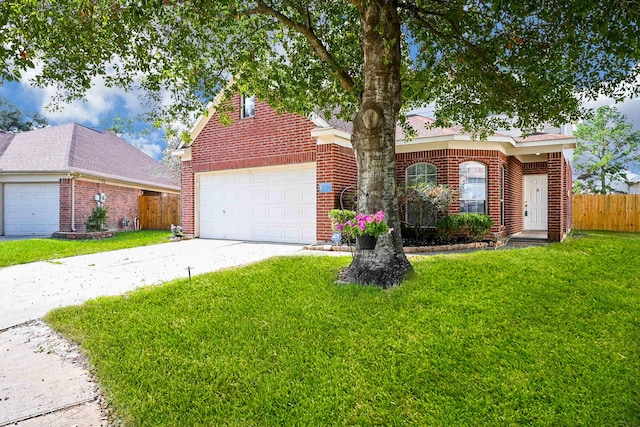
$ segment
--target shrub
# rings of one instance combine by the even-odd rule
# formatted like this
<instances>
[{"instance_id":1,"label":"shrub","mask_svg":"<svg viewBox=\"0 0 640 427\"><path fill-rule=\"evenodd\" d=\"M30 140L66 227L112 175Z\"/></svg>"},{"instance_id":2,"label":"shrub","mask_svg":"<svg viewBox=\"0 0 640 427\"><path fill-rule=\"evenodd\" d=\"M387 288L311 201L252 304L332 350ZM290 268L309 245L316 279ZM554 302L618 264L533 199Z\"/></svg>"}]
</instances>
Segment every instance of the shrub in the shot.
<instances>
[{"instance_id":1,"label":"shrub","mask_svg":"<svg viewBox=\"0 0 640 427\"><path fill-rule=\"evenodd\" d=\"M401 217L407 221L402 225L408 229L413 229L413 233L417 236L423 235L425 231L429 231L424 227L432 227L435 225L437 216L446 212L453 201L455 190L444 184L436 185L432 183L419 183L415 185L405 185L397 187L398 200L401 212Z\"/></svg>"},{"instance_id":2,"label":"shrub","mask_svg":"<svg viewBox=\"0 0 640 427\"><path fill-rule=\"evenodd\" d=\"M87 232L97 232L107 230L108 210L104 207L99 206L94 208L91 214L87 219L85 224Z\"/></svg>"},{"instance_id":3,"label":"shrub","mask_svg":"<svg viewBox=\"0 0 640 427\"><path fill-rule=\"evenodd\" d=\"M334 231L337 230L337 225L342 224L348 221L353 219L355 216L355 212L351 210L333 209L328 212L328 215L332 222L332 227Z\"/></svg>"},{"instance_id":4,"label":"shrub","mask_svg":"<svg viewBox=\"0 0 640 427\"><path fill-rule=\"evenodd\" d=\"M356 214L353 210L339 209L334 209L330 211L329 210L328 215L332 223L332 230L337 231L341 225L346 223L354 219ZM346 230L339 230L341 232L342 240L347 240L351 237Z\"/></svg>"},{"instance_id":5,"label":"shrub","mask_svg":"<svg viewBox=\"0 0 640 427\"><path fill-rule=\"evenodd\" d=\"M455 214L443 217L437 221L437 229L439 237L444 240L450 241L456 238L461 238L466 240L477 241L482 240L491 229L494 221L487 215L475 214Z\"/></svg>"}]
</instances>

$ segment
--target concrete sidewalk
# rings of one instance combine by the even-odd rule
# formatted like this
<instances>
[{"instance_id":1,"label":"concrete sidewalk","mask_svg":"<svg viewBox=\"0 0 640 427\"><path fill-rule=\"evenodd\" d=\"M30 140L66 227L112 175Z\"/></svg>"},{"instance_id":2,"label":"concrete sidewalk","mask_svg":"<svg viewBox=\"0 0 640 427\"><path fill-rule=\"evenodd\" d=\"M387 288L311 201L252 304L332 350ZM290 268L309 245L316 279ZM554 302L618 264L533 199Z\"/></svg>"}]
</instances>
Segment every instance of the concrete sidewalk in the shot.
<instances>
[{"instance_id":1,"label":"concrete sidewalk","mask_svg":"<svg viewBox=\"0 0 640 427\"><path fill-rule=\"evenodd\" d=\"M38 320L53 308L78 304L99 296L121 294L143 286L154 285L175 279L188 277L189 271L195 275L255 262L274 256L302 253L302 246L294 245L196 239L61 259L50 262L39 262L0 269L0 388L0 427L11 425L28 426L109 426L108 421L102 409L100 394L92 380L85 360L76 347L55 333L43 322Z\"/></svg>"}]
</instances>

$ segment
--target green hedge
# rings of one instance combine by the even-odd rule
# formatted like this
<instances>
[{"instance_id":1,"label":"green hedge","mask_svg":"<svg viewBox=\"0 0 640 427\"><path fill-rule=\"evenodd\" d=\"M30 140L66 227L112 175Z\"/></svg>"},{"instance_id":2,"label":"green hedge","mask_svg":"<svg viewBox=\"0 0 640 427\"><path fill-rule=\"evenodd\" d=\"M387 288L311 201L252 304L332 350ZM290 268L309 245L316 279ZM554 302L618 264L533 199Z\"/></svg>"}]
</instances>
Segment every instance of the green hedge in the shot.
<instances>
[{"instance_id":1,"label":"green hedge","mask_svg":"<svg viewBox=\"0 0 640 427\"><path fill-rule=\"evenodd\" d=\"M474 214L455 214L446 216L438 220L436 226L439 237L444 240L452 240L456 238L461 238L473 241L479 241L485 238L486 234L490 232L494 221L488 215Z\"/></svg>"}]
</instances>

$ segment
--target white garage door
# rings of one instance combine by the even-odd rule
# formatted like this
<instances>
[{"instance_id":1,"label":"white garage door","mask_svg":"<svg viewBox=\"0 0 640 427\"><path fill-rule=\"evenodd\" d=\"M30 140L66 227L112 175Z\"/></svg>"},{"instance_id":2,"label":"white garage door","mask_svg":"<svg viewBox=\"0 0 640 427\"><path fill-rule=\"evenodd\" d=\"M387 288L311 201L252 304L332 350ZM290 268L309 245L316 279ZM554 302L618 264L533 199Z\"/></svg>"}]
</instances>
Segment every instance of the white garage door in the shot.
<instances>
[{"instance_id":1,"label":"white garage door","mask_svg":"<svg viewBox=\"0 0 640 427\"><path fill-rule=\"evenodd\" d=\"M59 183L25 184L4 184L4 205L5 235L31 235L42 236L51 234L59 229Z\"/></svg>"},{"instance_id":2,"label":"white garage door","mask_svg":"<svg viewBox=\"0 0 640 427\"><path fill-rule=\"evenodd\" d=\"M199 208L200 237L241 240L298 243L312 243L316 241L316 170L314 164L292 168L277 169L271 168L260 168L229 172L200 175Z\"/></svg>"}]
</instances>

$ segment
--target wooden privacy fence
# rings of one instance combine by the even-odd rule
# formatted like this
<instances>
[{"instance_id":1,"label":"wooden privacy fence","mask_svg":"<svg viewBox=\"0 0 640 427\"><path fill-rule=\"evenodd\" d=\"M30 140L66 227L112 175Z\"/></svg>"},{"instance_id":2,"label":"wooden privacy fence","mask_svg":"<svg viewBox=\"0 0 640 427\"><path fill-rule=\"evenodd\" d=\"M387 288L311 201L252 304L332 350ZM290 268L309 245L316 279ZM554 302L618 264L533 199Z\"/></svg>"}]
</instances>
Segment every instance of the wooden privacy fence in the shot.
<instances>
[{"instance_id":1,"label":"wooden privacy fence","mask_svg":"<svg viewBox=\"0 0 640 427\"><path fill-rule=\"evenodd\" d=\"M164 196L151 196L147 195L139 197L139 218L141 230L170 230L171 224L180 225L180 196L176 194L168 194Z\"/></svg>"},{"instance_id":2,"label":"wooden privacy fence","mask_svg":"<svg viewBox=\"0 0 640 427\"><path fill-rule=\"evenodd\" d=\"M584 194L584 195L573 195L573 228L577 230L602 230L617 231L640 232L640 195L634 194L620 194L598 195Z\"/></svg>"}]
</instances>

